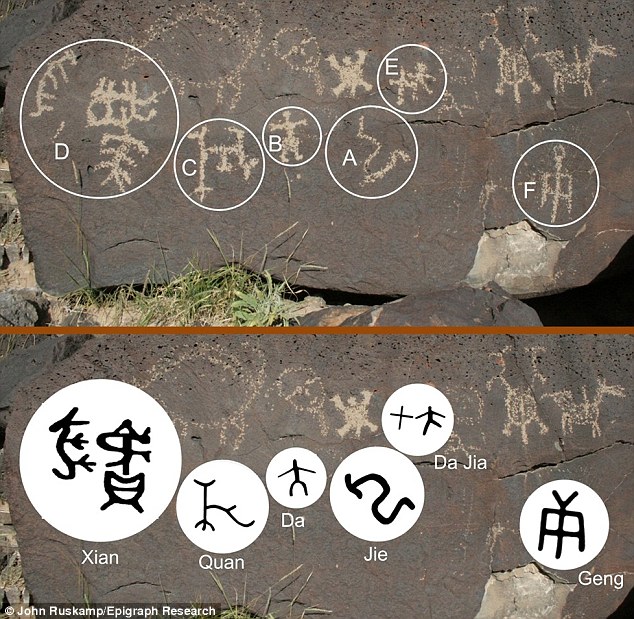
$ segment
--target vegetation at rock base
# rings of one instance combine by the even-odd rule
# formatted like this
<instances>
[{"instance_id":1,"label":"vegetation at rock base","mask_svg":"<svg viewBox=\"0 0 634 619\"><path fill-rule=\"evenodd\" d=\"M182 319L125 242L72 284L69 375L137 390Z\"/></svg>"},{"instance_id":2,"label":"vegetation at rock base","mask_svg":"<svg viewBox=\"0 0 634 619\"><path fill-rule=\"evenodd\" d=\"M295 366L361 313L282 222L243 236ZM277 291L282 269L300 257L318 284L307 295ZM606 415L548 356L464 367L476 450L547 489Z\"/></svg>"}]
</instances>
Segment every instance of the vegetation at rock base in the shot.
<instances>
[{"instance_id":1,"label":"vegetation at rock base","mask_svg":"<svg viewBox=\"0 0 634 619\"><path fill-rule=\"evenodd\" d=\"M69 312L77 315L106 314L106 324L133 324L143 326L192 326L286 326L294 324L304 305L299 300L298 294L287 280L274 281L270 272L256 273L239 264L228 264L214 271L202 269L192 264L184 273L163 284L157 284L148 280L141 286L125 286L112 289L99 289L85 288L64 297L64 302Z\"/></svg>"},{"instance_id":2,"label":"vegetation at rock base","mask_svg":"<svg viewBox=\"0 0 634 619\"><path fill-rule=\"evenodd\" d=\"M0 0L0 22L7 17L16 10L23 9L36 4L40 1L38 0Z\"/></svg>"},{"instance_id":3,"label":"vegetation at rock base","mask_svg":"<svg viewBox=\"0 0 634 619\"><path fill-rule=\"evenodd\" d=\"M304 565L300 565L281 578L267 590L266 595L261 595L251 600L247 599L247 590L246 581L241 594L235 593L235 599L231 600L223 584L215 573L211 571L211 577L222 596L227 607L219 615L221 619L304 619L309 616L328 615L333 611L312 606L308 606L300 602L300 597L304 592L312 576L312 571L304 580L300 574ZM286 609L280 613L271 611L272 600L283 591L288 595L288 588L299 585L297 591L287 603Z\"/></svg>"}]
</instances>

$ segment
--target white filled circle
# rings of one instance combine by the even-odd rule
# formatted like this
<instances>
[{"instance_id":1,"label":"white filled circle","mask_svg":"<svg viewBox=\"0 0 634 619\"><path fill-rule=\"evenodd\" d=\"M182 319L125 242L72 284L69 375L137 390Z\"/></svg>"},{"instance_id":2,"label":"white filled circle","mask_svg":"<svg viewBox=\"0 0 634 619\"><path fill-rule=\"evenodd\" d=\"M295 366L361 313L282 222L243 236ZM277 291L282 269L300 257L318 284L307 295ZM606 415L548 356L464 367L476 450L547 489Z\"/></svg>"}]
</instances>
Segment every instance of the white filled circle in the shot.
<instances>
[{"instance_id":1,"label":"white filled circle","mask_svg":"<svg viewBox=\"0 0 634 619\"><path fill-rule=\"evenodd\" d=\"M76 197L97 200L106 200L126 196L142 188L152 181L161 171L169 161L177 141L180 124L180 114L177 97L172 84L167 75L160 65L144 51L130 44L117 40L100 38L98 39L85 39L64 46L46 58L38 67L28 81L21 99L19 111L19 125L22 144L32 164L45 179L58 189ZM76 46L94 42L101 43L111 43L123 46L140 54L153 64L165 79L174 102L176 116L174 137L167 155L158 168L151 176L136 187L120 193L104 196L85 195L66 188L52 180L41 168L36 162L29 149L25 135L23 117L25 101L31 84L41 69L56 56L68 49Z\"/></svg>"},{"instance_id":2,"label":"white filled circle","mask_svg":"<svg viewBox=\"0 0 634 619\"><path fill-rule=\"evenodd\" d=\"M142 531L156 520L169 504L177 488L181 467L181 452L179 439L173 424L166 412L152 397L134 386L114 380L94 379L72 384L55 393L38 408L25 430L20 449L20 473L27 496L41 517L62 533L84 541L105 542L123 539Z\"/></svg>"},{"instance_id":3,"label":"white filled circle","mask_svg":"<svg viewBox=\"0 0 634 619\"><path fill-rule=\"evenodd\" d=\"M415 172L417 166L419 153L418 143L413 130L407 121L394 110L383 106L371 105L356 107L347 112L337 119L331 128L327 136L325 144L325 160L328 171L331 177L337 185L347 193L355 197L363 199L381 199L386 198L396 193L406 186ZM328 152L329 143L334 130L343 119L352 114L366 109L376 109L384 111L394 115L408 128L414 143L415 153L414 160L411 171L405 180L395 189L385 194L374 196L366 196L354 192L345 187L335 176L332 171L329 159Z\"/></svg>"},{"instance_id":4,"label":"white filled circle","mask_svg":"<svg viewBox=\"0 0 634 619\"><path fill-rule=\"evenodd\" d=\"M424 113L434 108L442 99L446 91L448 78L446 68L444 63L439 55L431 49L423 45L417 44L405 44L395 48L385 55L378 68L376 77L377 89L384 102L392 109L402 114L415 115ZM387 59L399 50L405 48L419 48L432 54L439 62L442 68L443 74L443 86L440 94L432 104L423 109L415 111L406 111L390 103L384 95L380 86L380 76L381 70Z\"/></svg>"},{"instance_id":5,"label":"white filled circle","mask_svg":"<svg viewBox=\"0 0 634 619\"><path fill-rule=\"evenodd\" d=\"M330 500L334 515L344 529L358 538L373 542L382 542L394 539L409 531L417 521L423 509L425 494L423 481L415 465L404 455L390 448L376 446L362 449L353 453L342 461L332 477L330 488Z\"/></svg>"},{"instance_id":6,"label":"white filled circle","mask_svg":"<svg viewBox=\"0 0 634 619\"><path fill-rule=\"evenodd\" d=\"M265 154L262 146L254 133L245 125L234 120L226 118L214 118L201 121L192 127L181 137L176 148L173 161L173 169L175 178L179 188L185 197L191 202L197 206L206 210L217 212L229 211L241 207L252 199L261 187L265 174ZM179 178L178 169L178 154L182 144L189 134L200 126L215 122L224 122L236 125L243 129L253 138L259 149L261 157L262 167L260 178L254 190L250 193L248 197L237 204L226 207L218 208L207 206L199 202L190 196L183 187Z\"/></svg>"},{"instance_id":7,"label":"white filled circle","mask_svg":"<svg viewBox=\"0 0 634 619\"><path fill-rule=\"evenodd\" d=\"M434 387L426 384L410 384L397 389L387 400L382 411L382 429L387 439L395 449L412 456L420 456L432 453L441 448L450 438L454 423L454 414L451 404L444 394Z\"/></svg>"},{"instance_id":8,"label":"white filled circle","mask_svg":"<svg viewBox=\"0 0 634 619\"><path fill-rule=\"evenodd\" d=\"M317 156L323 140L323 134L321 126L316 116L306 109L298 106L286 106L271 113L264 123L262 130L262 143L266 152L272 160L281 165L287 167L298 167L306 164ZM281 161L274 157L267 147L265 138L266 132L266 127L273 117L286 110L298 110L307 114L310 116L317 126L319 134L318 144L313 153L305 160L298 163L290 163Z\"/></svg>"},{"instance_id":9,"label":"white filled circle","mask_svg":"<svg viewBox=\"0 0 634 619\"><path fill-rule=\"evenodd\" d=\"M316 454L305 448L293 447L276 454L267 467L266 478L266 484L270 494L279 504L286 507L300 509L311 505L317 501L324 492L327 482L327 473L322 461Z\"/></svg>"},{"instance_id":10,"label":"white filled circle","mask_svg":"<svg viewBox=\"0 0 634 619\"><path fill-rule=\"evenodd\" d=\"M598 198L600 187L600 181L598 169L594 161L588 153L580 146L570 141L559 139L552 139L540 142L527 149L517 162L514 168L512 178L512 189L514 198L517 205L524 215L536 224L547 227L556 228L566 227L577 223L587 216L594 207ZM517 195L516 188L516 176L519 166L527 155L535 149L543 145L553 143L559 143L568 145L577 149L587 157L591 163L596 177L596 190L589 208L581 215L572 221L561 224L550 223L541 221L529 214L522 205Z\"/></svg>"},{"instance_id":11,"label":"white filled circle","mask_svg":"<svg viewBox=\"0 0 634 619\"><path fill-rule=\"evenodd\" d=\"M523 506L520 518L520 533L523 544L530 555L539 563L550 568L560 570L572 570L586 565L600 553L606 543L609 531L609 516L603 500L594 490L582 483L573 480L561 479L546 483L535 490L528 498Z\"/></svg>"},{"instance_id":12,"label":"white filled circle","mask_svg":"<svg viewBox=\"0 0 634 619\"><path fill-rule=\"evenodd\" d=\"M267 522L269 510L268 496L263 483L251 469L239 462L227 460L214 460L202 464L192 471L182 483L178 493L176 508L178 521L183 531L190 541L200 548L212 553L223 554L236 552L245 548L254 542L262 532Z\"/></svg>"}]
</instances>

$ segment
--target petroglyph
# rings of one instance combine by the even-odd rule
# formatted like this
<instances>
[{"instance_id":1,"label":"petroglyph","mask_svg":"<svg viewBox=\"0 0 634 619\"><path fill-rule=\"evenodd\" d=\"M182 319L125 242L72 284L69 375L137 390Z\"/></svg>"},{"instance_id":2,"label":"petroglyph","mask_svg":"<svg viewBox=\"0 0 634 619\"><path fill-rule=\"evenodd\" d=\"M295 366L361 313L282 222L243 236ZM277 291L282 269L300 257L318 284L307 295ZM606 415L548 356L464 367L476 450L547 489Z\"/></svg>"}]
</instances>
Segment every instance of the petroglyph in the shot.
<instances>
[{"instance_id":1,"label":"petroglyph","mask_svg":"<svg viewBox=\"0 0 634 619\"><path fill-rule=\"evenodd\" d=\"M61 121L56 132L53 137L53 140L57 140L64 130L66 125L65 121Z\"/></svg>"},{"instance_id":2,"label":"petroglyph","mask_svg":"<svg viewBox=\"0 0 634 619\"><path fill-rule=\"evenodd\" d=\"M249 63L255 55L262 40L262 14L256 7L241 2L224 7L216 4L204 2L183 3L170 7L170 20L161 19L148 28L143 38L132 42L137 47L145 50L151 42L158 41L163 45L170 41L176 32L181 29L191 34L193 48L197 49L199 45L197 39L205 29L213 33L219 45L226 45L227 53L223 55L223 61L227 59L235 60L235 65L225 67L210 79L185 79L178 75L170 75L171 79L179 96L183 96L187 90L197 89L204 92L207 98L215 93L216 105L225 105L231 110L235 109L241 99L244 86L243 75ZM247 15L239 15L230 7L236 8ZM249 24L248 28L243 27L242 20Z\"/></svg>"},{"instance_id":3,"label":"petroglyph","mask_svg":"<svg viewBox=\"0 0 634 619\"><path fill-rule=\"evenodd\" d=\"M494 27L494 31L490 38L493 44L498 50L497 60L498 64L499 76L495 91L498 95L504 95L507 89L511 89L516 104L521 104L521 90L524 83L528 86L533 94L539 93L542 88L533 80L527 55L523 47L517 47L505 46L499 38L499 24L498 17L500 13L504 14L505 9L500 6L492 13L485 13L484 16L491 18L491 22ZM480 43L481 51L486 46L487 38Z\"/></svg>"},{"instance_id":4,"label":"petroglyph","mask_svg":"<svg viewBox=\"0 0 634 619\"><path fill-rule=\"evenodd\" d=\"M304 27L294 25L279 29L272 42L274 55L284 61L291 70L304 73L311 77L314 83L316 92L319 96L324 92L324 86L320 66L322 55L321 49L315 37Z\"/></svg>"},{"instance_id":5,"label":"petroglyph","mask_svg":"<svg viewBox=\"0 0 634 619\"><path fill-rule=\"evenodd\" d=\"M324 386L320 377L315 375L309 368L301 368L289 367L284 369L275 382L278 397L284 400L297 412L310 415L317 422L320 434L325 437L329 434L330 426L325 414L325 407L326 399Z\"/></svg>"},{"instance_id":6,"label":"petroglyph","mask_svg":"<svg viewBox=\"0 0 634 619\"><path fill-rule=\"evenodd\" d=\"M539 37L533 32L532 25L534 15L538 14L538 8L532 5L530 6L517 8L522 13L525 36L524 39L526 44L529 40L536 45L539 41Z\"/></svg>"},{"instance_id":7,"label":"petroglyph","mask_svg":"<svg viewBox=\"0 0 634 619\"><path fill-rule=\"evenodd\" d=\"M359 183L363 186L384 178L391 170L395 168L399 161L408 162L411 160L411 156L406 152L402 150L393 150L390 155L386 163L379 169L372 171L371 166L373 162L378 156L381 151L383 146L380 141L365 132L365 116L361 115L359 119L359 128L357 132L357 137L370 142L375 147L372 153L365 159L363 167L365 172L364 179Z\"/></svg>"},{"instance_id":8,"label":"petroglyph","mask_svg":"<svg viewBox=\"0 0 634 619\"><path fill-rule=\"evenodd\" d=\"M535 398L530 388L523 386L514 387L506 377L507 367L507 361L505 355L511 351L511 347L507 346L500 352L490 353L489 357L495 358L497 364L501 369L498 374L485 383L489 392L497 382L505 390L505 406L507 418L503 430L505 436L512 436L515 430L519 430L524 445L528 445L528 429L533 424L542 436L549 431L547 426L539 417Z\"/></svg>"},{"instance_id":9,"label":"petroglyph","mask_svg":"<svg viewBox=\"0 0 634 619\"><path fill-rule=\"evenodd\" d=\"M242 171L242 177L246 182L250 178L255 168L259 165L260 161L257 157L249 158L246 152L244 142L246 132L238 127L230 126L225 130L234 136L234 141L233 145L219 144L206 145L209 128L208 124L203 124L198 129L187 134L188 139L197 141L199 149L198 184L193 191L199 201L203 202L208 192L213 192L213 188L205 184L207 177L207 164L211 156L217 157L217 162L214 169L221 173L232 173L237 170Z\"/></svg>"},{"instance_id":10,"label":"petroglyph","mask_svg":"<svg viewBox=\"0 0 634 619\"><path fill-rule=\"evenodd\" d=\"M344 417L344 425L336 430L342 439L353 433L355 438L359 439L364 428L367 428L371 432L376 432L379 427L368 419L368 407L372 396L372 392L367 390L363 390L359 398L352 396L348 397L345 403L340 395L336 395L331 399L338 411L342 413Z\"/></svg>"},{"instance_id":11,"label":"petroglyph","mask_svg":"<svg viewBox=\"0 0 634 619\"><path fill-rule=\"evenodd\" d=\"M281 114L284 118L284 122L271 122L269 126L269 130L272 134L276 131L283 131L286 137L281 141L282 149L278 155L280 160L285 163L290 163L289 155L292 157L294 162L299 162L303 160L305 156L299 151L300 144L300 140L295 132L295 128L301 126L307 126L307 121L305 118L298 121L291 121L291 110L286 110Z\"/></svg>"},{"instance_id":12,"label":"petroglyph","mask_svg":"<svg viewBox=\"0 0 634 619\"><path fill-rule=\"evenodd\" d=\"M77 65L77 59L74 53L68 48L59 58L49 61L43 76L39 80L35 97L36 109L28 115L35 118L40 116L45 112L50 112L55 109L49 103L56 100L56 95L48 90L57 91L60 86L60 81L66 84L69 80L65 64L72 66Z\"/></svg>"},{"instance_id":13,"label":"petroglyph","mask_svg":"<svg viewBox=\"0 0 634 619\"><path fill-rule=\"evenodd\" d=\"M428 70L426 63L420 61L417 62L413 71L407 71L404 67L400 67L399 75L397 79L388 79L389 85L395 87L397 92L397 103L400 107L409 99L418 102L419 90L427 94L432 94L434 89L429 85L438 80Z\"/></svg>"},{"instance_id":14,"label":"petroglyph","mask_svg":"<svg viewBox=\"0 0 634 619\"><path fill-rule=\"evenodd\" d=\"M546 348L542 346L535 346L530 348L524 348L524 352L530 355L532 372L532 376L542 384L545 384L547 381L546 377L541 373L540 364L542 356L546 354Z\"/></svg>"},{"instance_id":15,"label":"petroglyph","mask_svg":"<svg viewBox=\"0 0 634 619\"><path fill-rule=\"evenodd\" d=\"M347 91L351 97L356 97L357 89L362 89L369 93L372 89L372 84L366 81L363 76L364 72L364 67L367 54L366 50L358 50L356 53L356 61L350 56L344 56L340 63L334 54L329 55L326 59L332 69L338 74L339 84L332 90L337 98Z\"/></svg>"},{"instance_id":16,"label":"petroglyph","mask_svg":"<svg viewBox=\"0 0 634 619\"><path fill-rule=\"evenodd\" d=\"M154 118L157 113L156 108L151 106L157 103L158 93L154 92L146 98L139 97L136 82L122 81L122 91L117 91L116 81L105 78L99 78L96 88L93 90L87 112L87 127L113 127L121 130L121 133L103 133L100 142L100 154L106 158L95 166L95 170L105 169L110 171L101 184L103 186L112 181L121 192L132 184L131 170L137 166L136 156L144 157L150 152L144 142L132 136L130 132L130 125L134 122L146 123Z\"/></svg>"},{"instance_id":17,"label":"petroglyph","mask_svg":"<svg viewBox=\"0 0 634 619\"><path fill-rule=\"evenodd\" d=\"M616 57L615 47L598 45L595 38L591 38L589 46L584 56L582 57L577 46L573 47L573 61L567 61L563 50L556 50L536 54L537 57L544 58L553 71L553 87L556 95L564 92L568 86L577 85L583 86L583 92L586 97L593 94L593 89L591 84L592 70L596 57L601 56Z\"/></svg>"},{"instance_id":18,"label":"petroglyph","mask_svg":"<svg viewBox=\"0 0 634 619\"><path fill-rule=\"evenodd\" d=\"M255 402L261 393L267 371L267 361L261 349L246 341L241 344L242 351L232 352L212 341L208 342L198 341L195 346L183 345L172 351L162 351L163 357L139 375L138 368L132 373L132 384L148 392L170 412L164 401L171 400L180 391L186 392L189 381L196 388L204 392L208 384L208 400L200 403L202 407L214 412L204 416L202 421L193 421L192 416L174 412L172 416L180 436L184 437L206 430L214 431L220 445L230 445L233 450L238 450L244 440L248 426L247 415L252 418ZM234 396L226 400L225 409L219 408L218 384L235 386ZM253 360L254 374L247 379L242 370L245 356ZM205 367L210 368L208 373L200 372L195 362L203 358Z\"/></svg>"},{"instance_id":19,"label":"petroglyph","mask_svg":"<svg viewBox=\"0 0 634 619\"><path fill-rule=\"evenodd\" d=\"M442 115L454 111L462 118L464 115L464 111L474 109L474 107L464 103L458 104L453 94L447 91L446 91L441 101L435 109Z\"/></svg>"},{"instance_id":20,"label":"petroglyph","mask_svg":"<svg viewBox=\"0 0 634 619\"><path fill-rule=\"evenodd\" d=\"M573 433L575 426L591 426L593 439L601 436L600 419L601 407L606 397L610 396L620 398L626 398L626 391L620 385L608 385L604 377L599 377L592 395L586 384L581 385L581 391L580 398L570 390L566 389L543 396L551 399L560 407L562 414L562 431L564 435Z\"/></svg>"},{"instance_id":21,"label":"petroglyph","mask_svg":"<svg viewBox=\"0 0 634 619\"><path fill-rule=\"evenodd\" d=\"M573 176L564 170L564 161L566 157L566 151L564 145L560 144L556 144L553 148L553 155L555 163L554 172L542 172L541 177L540 210L551 204L551 222L555 222L561 205L565 208L569 215L573 207Z\"/></svg>"}]
</instances>

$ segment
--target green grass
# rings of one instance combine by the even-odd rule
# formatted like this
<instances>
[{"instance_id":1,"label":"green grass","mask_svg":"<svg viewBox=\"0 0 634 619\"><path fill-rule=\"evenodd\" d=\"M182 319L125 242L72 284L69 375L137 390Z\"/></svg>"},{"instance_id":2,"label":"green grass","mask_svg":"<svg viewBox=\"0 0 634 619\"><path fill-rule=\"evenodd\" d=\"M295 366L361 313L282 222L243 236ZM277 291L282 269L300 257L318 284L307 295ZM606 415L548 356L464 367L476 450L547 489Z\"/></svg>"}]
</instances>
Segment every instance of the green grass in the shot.
<instances>
[{"instance_id":1,"label":"green grass","mask_svg":"<svg viewBox=\"0 0 634 619\"><path fill-rule=\"evenodd\" d=\"M85 288L66 296L64 301L71 311L88 315L96 312L107 315L109 324L133 324L143 326L205 326L209 325L246 326L287 326L293 324L299 305L297 294L287 280L275 281L267 271L261 274L253 272L239 264L227 264L216 270L205 270L192 265L181 275L164 284L158 284L148 281L140 287L126 286L108 290Z\"/></svg>"},{"instance_id":2,"label":"green grass","mask_svg":"<svg viewBox=\"0 0 634 619\"><path fill-rule=\"evenodd\" d=\"M36 4L41 0L0 0L0 22L7 17L16 10L23 9Z\"/></svg>"},{"instance_id":3,"label":"green grass","mask_svg":"<svg viewBox=\"0 0 634 619\"><path fill-rule=\"evenodd\" d=\"M156 283L149 274L144 284L139 286L129 285L108 289L96 289L92 284L90 254L83 249L84 268L79 268L84 284L77 283L79 289L62 299L69 311L88 317L92 314L101 316L97 324L152 326L239 326L254 327L289 326L297 323L297 317L305 314L314 299L299 300L305 295L290 282L296 280L301 267L288 278L275 279L265 267L269 246L295 228L296 222L247 258L242 255L242 247L237 255L228 256L213 233L209 231L210 239L224 262L223 266L214 270L203 269L191 262L184 272L165 283ZM306 231L285 261L287 270L297 249L305 237ZM317 265L307 264L304 268L321 269Z\"/></svg>"},{"instance_id":4,"label":"green grass","mask_svg":"<svg viewBox=\"0 0 634 619\"><path fill-rule=\"evenodd\" d=\"M223 598L227 608L220 613L219 618L224 619L304 619L309 616L332 614L332 611L312 606L307 606L298 600L304 592L312 576L312 571L302 582L300 573L303 565L299 565L269 588L266 595L262 595L250 600L247 599L246 588L246 582L241 595L236 592L235 599L231 600L219 578L214 572L210 572L212 578ZM287 604L286 610L281 613L270 612L273 599L283 592L286 598L289 594L289 588L299 585L296 592Z\"/></svg>"},{"instance_id":5,"label":"green grass","mask_svg":"<svg viewBox=\"0 0 634 619\"><path fill-rule=\"evenodd\" d=\"M8 333L2 333L0 336L0 361L11 354L15 350L24 349L35 343L36 343L36 335L28 335Z\"/></svg>"}]
</instances>

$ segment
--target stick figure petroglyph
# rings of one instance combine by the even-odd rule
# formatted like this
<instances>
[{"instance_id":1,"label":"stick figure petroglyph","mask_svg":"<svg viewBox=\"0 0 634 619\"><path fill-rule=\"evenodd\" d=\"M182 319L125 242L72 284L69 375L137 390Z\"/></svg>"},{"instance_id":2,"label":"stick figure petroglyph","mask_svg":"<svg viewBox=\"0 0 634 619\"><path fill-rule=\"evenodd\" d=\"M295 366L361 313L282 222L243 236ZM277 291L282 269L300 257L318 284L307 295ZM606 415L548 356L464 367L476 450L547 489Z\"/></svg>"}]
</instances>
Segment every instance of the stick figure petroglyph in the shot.
<instances>
[{"instance_id":1,"label":"stick figure petroglyph","mask_svg":"<svg viewBox=\"0 0 634 619\"><path fill-rule=\"evenodd\" d=\"M354 396L348 397L345 403L340 395L336 395L331 399L337 410L344 415L345 422L343 426L336 430L340 437L344 438L353 433L356 438L360 438L363 429L366 428L372 432L376 432L379 427L368 419L368 407L372 396L372 392L367 390L363 390L359 399Z\"/></svg>"},{"instance_id":2,"label":"stick figure petroglyph","mask_svg":"<svg viewBox=\"0 0 634 619\"><path fill-rule=\"evenodd\" d=\"M499 26L498 15L504 10L500 5L493 13L485 13L484 16L491 18L491 22L494 27L494 32L489 36L494 46L498 48L497 60L499 72L499 77L495 92L500 95L504 94L508 88L513 92L514 100L517 104L521 104L521 88L524 83L529 86L533 95L541 91L540 86L533 80L527 55L522 47L512 47L504 45L499 37ZM488 39L484 39L480 44L480 50L484 49Z\"/></svg>"},{"instance_id":3,"label":"stick figure petroglyph","mask_svg":"<svg viewBox=\"0 0 634 619\"><path fill-rule=\"evenodd\" d=\"M496 382L500 384L505 392L505 406L507 417L503 430L504 436L511 436L515 428L519 429L524 446L528 444L528 427L534 423L541 435L548 433L548 428L539 417L535 398L530 388L521 386L513 387L506 376L507 366L506 354L512 349L508 346L501 351L488 355L497 358L497 364L501 367L501 371L486 383L487 388L490 392Z\"/></svg>"},{"instance_id":4,"label":"stick figure petroglyph","mask_svg":"<svg viewBox=\"0 0 634 619\"><path fill-rule=\"evenodd\" d=\"M291 113L289 109L281 113L284 118L284 122L271 122L268 130L272 133L279 130L283 131L286 137L282 141L282 148L279 157L282 162L286 163L290 162L289 155L292 156L295 162L299 162L303 160L303 154L299 151L300 144L300 140L295 131L295 127L307 126L307 121L305 118L298 121L291 121Z\"/></svg>"},{"instance_id":5,"label":"stick figure petroglyph","mask_svg":"<svg viewBox=\"0 0 634 619\"><path fill-rule=\"evenodd\" d=\"M329 55L326 59L332 69L337 72L339 79L339 85L333 88L333 92L338 99L344 92L348 91L351 97L356 97L357 89L362 89L369 93L372 89L372 84L367 82L363 77L365 61L368 53L364 50L358 50L356 53L356 60L353 60L352 56L344 56L340 63L334 54Z\"/></svg>"},{"instance_id":6,"label":"stick figure petroglyph","mask_svg":"<svg viewBox=\"0 0 634 619\"><path fill-rule=\"evenodd\" d=\"M403 105L406 101L408 97L408 91L410 91L409 97L414 101L418 101L420 90L427 94L431 94L434 90L429 84L437 81L437 78L432 75L424 62L417 62L413 71L407 71L404 67L400 67L398 79L388 79L389 85L395 87L397 92L397 105Z\"/></svg>"},{"instance_id":7,"label":"stick figure petroglyph","mask_svg":"<svg viewBox=\"0 0 634 619\"><path fill-rule=\"evenodd\" d=\"M563 144L556 144L553 148L553 156L555 163L554 172L545 172L541 174L541 187L540 204L539 208L542 209L551 203L551 222L555 222L561 205L565 208L569 215L573 207L573 176L564 170L564 161L566 157L566 150Z\"/></svg>"}]
</instances>

